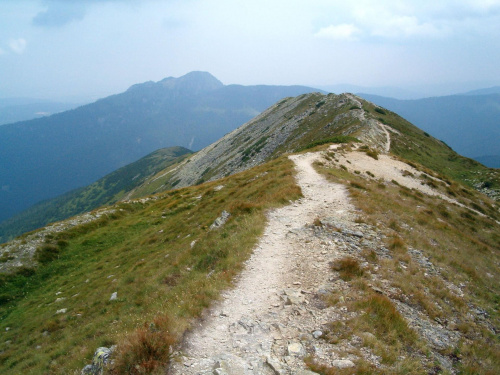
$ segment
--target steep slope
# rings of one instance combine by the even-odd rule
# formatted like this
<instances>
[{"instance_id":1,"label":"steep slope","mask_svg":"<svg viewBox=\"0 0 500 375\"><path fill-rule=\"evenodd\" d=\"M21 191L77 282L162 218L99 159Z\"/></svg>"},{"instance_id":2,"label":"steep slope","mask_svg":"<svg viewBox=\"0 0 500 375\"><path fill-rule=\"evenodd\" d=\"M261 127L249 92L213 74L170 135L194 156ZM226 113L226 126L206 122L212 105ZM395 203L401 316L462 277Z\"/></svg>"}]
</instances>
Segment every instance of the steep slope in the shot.
<instances>
[{"instance_id":1,"label":"steep slope","mask_svg":"<svg viewBox=\"0 0 500 375\"><path fill-rule=\"evenodd\" d=\"M491 155L500 156L500 94L496 93L487 94L482 95L459 95L412 100L401 100L366 94L359 94L364 98L376 104L394 111L423 130L437 138L443 140L459 153L465 156L475 158ZM500 168L499 164L488 164L489 167ZM481 159L486 162L493 161L495 159Z\"/></svg>"},{"instance_id":2,"label":"steep slope","mask_svg":"<svg viewBox=\"0 0 500 375\"><path fill-rule=\"evenodd\" d=\"M472 185L487 178L498 185L498 173L462 157L394 114L352 95L310 94L284 100L206 149L161 172L134 191L134 195L168 188L168 184L200 184L125 201L26 235L0 247L0 260L11 266L1 279L0 312L0 369L7 373L74 373L91 361L95 348L115 345L111 373L161 373L180 365L180 373L231 373L332 374L372 373L379 374L497 373L500 367L498 334L499 205L459 181ZM213 349L230 348L229 356L192 354L191 346L201 339L211 320L219 329ZM233 295L238 308L220 309ZM327 183L312 167L336 184ZM245 289L255 293L246 300ZM233 284L234 290L220 293ZM221 297L221 305L212 302Z\"/></svg>"},{"instance_id":3,"label":"steep slope","mask_svg":"<svg viewBox=\"0 0 500 375\"><path fill-rule=\"evenodd\" d=\"M244 123L281 98L313 91L311 88L296 86L226 86L208 73L193 72L179 78L167 78L159 82L149 82L133 86L126 92L108 97L70 111L39 119L0 126L0 182L0 221L40 201L54 197L94 182L105 175L158 149L173 146L181 146L194 150L204 147Z\"/></svg>"},{"instance_id":4,"label":"steep slope","mask_svg":"<svg viewBox=\"0 0 500 375\"><path fill-rule=\"evenodd\" d=\"M447 145L414 126L396 114L378 107L351 94L340 95L312 93L282 100L249 122L187 159L181 164L160 172L137 189L132 196L137 197L178 187L182 187L216 179L260 164L284 153L293 152L335 137L356 137L370 147L379 152L390 151L402 157L419 163L437 172L494 196L498 196L499 186L499 172L485 167L470 159L462 157L451 149Z\"/></svg>"},{"instance_id":5,"label":"steep slope","mask_svg":"<svg viewBox=\"0 0 500 375\"><path fill-rule=\"evenodd\" d=\"M39 228L53 222L62 220L97 208L101 206L112 204L123 199L126 195L153 175L172 164L176 163L192 152L182 147L171 147L156 151L137 161L117 170L86 187L75 190L55 198L37 204L0 224L0 243L4 242L23 233Z\"/></svg>"}]
</instances>

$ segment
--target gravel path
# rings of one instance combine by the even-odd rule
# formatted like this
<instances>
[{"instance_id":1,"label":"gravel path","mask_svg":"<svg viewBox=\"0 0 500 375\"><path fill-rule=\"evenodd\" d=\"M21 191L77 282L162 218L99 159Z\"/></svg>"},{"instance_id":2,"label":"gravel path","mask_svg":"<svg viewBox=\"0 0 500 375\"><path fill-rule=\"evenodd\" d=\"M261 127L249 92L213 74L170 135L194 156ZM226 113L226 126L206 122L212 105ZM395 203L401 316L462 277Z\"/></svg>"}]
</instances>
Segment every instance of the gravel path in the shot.
<instances>
[{"instance_id":1,"label":"gravel path","mask_svg":"<svg viewBox=\"0 0 500 375\"><path fill-rule=\"evenodd\" d=\"M224 293L223 300L210 310L207 319L186 338L183 356L173 364L170 373L180 374L308 374L301 359L306 351L300 342L302 334L310 335L319 325L328 321L328 309L314 311L314 295L329 280L329 264L335 251L335 243L318 244L310 233L313 221L318 217L333 216L340 221L352 222L354 217L346 188L342 185L329 183L313 169L312 162L319 158L319 154L308 153L289 157L295 162L298 173L297 181L305 197L291 205L271 211L268 215L268 226L237 282L235 288Z\"/></svg>"}]
</instances>

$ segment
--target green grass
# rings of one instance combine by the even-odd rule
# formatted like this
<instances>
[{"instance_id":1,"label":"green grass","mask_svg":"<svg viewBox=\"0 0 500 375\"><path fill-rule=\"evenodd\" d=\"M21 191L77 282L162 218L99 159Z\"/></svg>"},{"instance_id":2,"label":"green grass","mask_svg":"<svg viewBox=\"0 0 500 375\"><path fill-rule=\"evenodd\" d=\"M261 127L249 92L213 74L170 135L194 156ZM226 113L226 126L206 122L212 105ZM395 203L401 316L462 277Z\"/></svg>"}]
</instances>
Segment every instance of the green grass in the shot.
<instances>
[{"instance_id":1,"label":"green grass","mask_svg":"<svg viewBox=\"0 0 500 375\"><path fill-rule=\"evenodd\" d=\"M216 182L164 193L158 199L141 203L119 204L115 216L58 234L50 241L65 241L57 254L39 267L34 274L26 276L18 275L3 279L1 287L4 303L0 308L2 340L0 344L0 373L44 373L49 374L72 373L89 363L96 347L120 343L118 362L121 369L137 368L141 371L164 366L169 360L169 352L158 346L158 342L175 343L201 313L218 295L221 290L229 286L261 234L265 225L265 210L285 204L300 196L300 190L294 183L292 163L284 157L270 163ZM232 214L225 226L217 230L207 229L224 209ZM151 322L162 327L159 331L148 332ZM109 301L112 292L118 292L117 300ZM215 191L214 186L224 184L223 190ZM63 314L55 313L64 307L68 311Z\"/></svg>"}]
</instances>

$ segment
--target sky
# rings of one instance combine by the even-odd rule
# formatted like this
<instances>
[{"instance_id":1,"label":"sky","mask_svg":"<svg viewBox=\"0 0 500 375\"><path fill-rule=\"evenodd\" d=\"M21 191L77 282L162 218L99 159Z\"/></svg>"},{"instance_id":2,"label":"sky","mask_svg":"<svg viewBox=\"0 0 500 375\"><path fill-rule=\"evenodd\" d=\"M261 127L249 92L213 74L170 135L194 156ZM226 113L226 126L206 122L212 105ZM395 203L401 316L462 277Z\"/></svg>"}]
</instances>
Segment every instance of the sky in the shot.
<instances>
[{"instance_id":1,"label":"sky","mask_svg":"<svg viewBox=\"0 0 500 375\"><path fill-rule=\"evenodd\" d=\"M343 84L371 87L391 86L411 90L458 91L500 85L500 0L254 0L0 0L0 97L27 97L69 101L90 100L125 91L130 85L147 81L158 81L168 76L178 77L194 70L208 71L225 84L270 84L285 85L298 84L320 87Z\"/></svg>"}]
</instances>

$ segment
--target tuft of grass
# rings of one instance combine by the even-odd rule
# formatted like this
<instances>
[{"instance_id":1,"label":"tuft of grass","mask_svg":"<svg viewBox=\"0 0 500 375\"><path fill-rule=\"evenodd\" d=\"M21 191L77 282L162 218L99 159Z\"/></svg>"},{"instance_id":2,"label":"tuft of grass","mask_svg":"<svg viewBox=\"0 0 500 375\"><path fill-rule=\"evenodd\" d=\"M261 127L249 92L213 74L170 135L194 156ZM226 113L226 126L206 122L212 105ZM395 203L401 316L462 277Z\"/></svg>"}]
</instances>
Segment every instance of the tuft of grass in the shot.
<instances>
[{"instance_id":1,"label":"tuft of grass","mask_svg":"<svg viewBox=\"0 0 500 375\"><path fill-rule=\"evenodd\" d=\"M404 241L401 237L397 235L393 235L390 239L388 245L389 249L393 250L394 251L405 251L406 249L406 245Z\"/></svg>"},{"instance_id":2,"label":"tuft of grass","mask_svg":"<svg viewBox=\"0 0 500 375\"><path fill-rule=\"evenodd\" d=\"M415 332L409 328L405 320L397 310L391 301L384 295L373 293L363 300L356 304L366 312L361 317L368 325L374 329L377 334L376 336L382 339L387 345L414 345L417 340L417 336Z\"/></svg>"},{"instance_id":3,"label":"tuft of grass","mask_svg":"<svg viewBox=\"0 0 500 375\"><path fill-rule=\"evenodd\" d=\"M356 258L350 257L345 257L335 261L332 265L332 269L340 273L340 278L345 281L350 280L356 277L364 276L364 270L360 266L359 262Z\"/></svg>"},{"instance_id":4,"label":"tuft of grass","mask_svg":"<svg viewBox=\"0 0 500 375\"><path fill-rule=\"evenodd\" d=\"M376 150L370 149L365 152L366 154L367 155L371 157L376 160L378 160L379 153Z\"/></svg>"},{"instance_id":5,"label":"tuft of grass","mask_svg":"<svg viewBox=\"0 0 500 375\"><path fill-rule=\"evenodd\" d=\"M153 323L144 325L136 330L133 334L126 336L120 345L114 359L113 366L109 373L114 374L129 374L133 375L148 374L163 371L170 361L173 347L178 340L172 332L171 323L168 317L164 315L155 316Z\"/></svg>"},{"instance_id":6,"label":"tuft of grass","mask_svg":"<svg viewBox=\"0 0 500 375\"><path fill-rule=\"evenodd\" d=\"M38 262L43 263L47 263L52 261L58 258L59 257L60 249L59 247L52 244L45 244L41 246L36 249L35 254L35 258Z\"/></svg>"},{"instance_id":7,"label":"tuft of grass","mask_svg":"<svg viewBox=\"0 0 500 375\"><path fill-rule=\"evenodd\" d=\"M367 189L366 185L365 185L360 182L355 181L351 181L350 184L350 186L355 188L358 189L363 190L367 190Z\"/></svg>"},{"instance_id":8,"label":"tuft of grass","mask_svg":"<svg viewBox=\"0 0 500 375\"><path fill-rule=\"evenodd\" d=\"M322 227L323 225L323 224L319 218L317 217L316 217L313 222L313 225L317 227Z\"/></svg>"}]
</instances>

